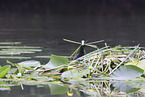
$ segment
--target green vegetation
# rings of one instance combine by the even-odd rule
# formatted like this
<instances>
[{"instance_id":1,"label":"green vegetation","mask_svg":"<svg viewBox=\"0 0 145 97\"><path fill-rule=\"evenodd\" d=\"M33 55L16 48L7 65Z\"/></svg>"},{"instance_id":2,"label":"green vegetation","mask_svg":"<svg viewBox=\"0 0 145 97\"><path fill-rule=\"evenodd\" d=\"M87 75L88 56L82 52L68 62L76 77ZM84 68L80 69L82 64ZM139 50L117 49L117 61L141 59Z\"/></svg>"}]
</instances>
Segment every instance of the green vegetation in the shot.
<instances>
[{"instance_id":1,"label":"green vegetation","mask_svg":"<svg viewBox=\"0 0 145 97\"><path fill-rule=\"evenodd\" d=\"M61 56L51 55L49 62L46 64L41 64L39 61L33 60L24 61L19 63L13 63L7 60L8 65L4 66L0 68L0 90L10 90L9 86L16 85L20 85L23 90L23 85L49 85L49 86L51 90L51 94L63 94L68 93L69 96L72 96L74 91L75 92L80 96L79 92L78 91L84 92L84 93L95 97L103 95L103 96L120 95L133 95L132 91L133 92L138 93L139 96L145 88L144 87L144 83L145 77L144 73L145 69L145 54L144 47L139 47L139 45L137 46L122 47L120 46L112 47L106 46L102 48L98 48L94 51L87 54L79 58L74 60L73 58L69 59Z\"/></svg>"}]
</instances>

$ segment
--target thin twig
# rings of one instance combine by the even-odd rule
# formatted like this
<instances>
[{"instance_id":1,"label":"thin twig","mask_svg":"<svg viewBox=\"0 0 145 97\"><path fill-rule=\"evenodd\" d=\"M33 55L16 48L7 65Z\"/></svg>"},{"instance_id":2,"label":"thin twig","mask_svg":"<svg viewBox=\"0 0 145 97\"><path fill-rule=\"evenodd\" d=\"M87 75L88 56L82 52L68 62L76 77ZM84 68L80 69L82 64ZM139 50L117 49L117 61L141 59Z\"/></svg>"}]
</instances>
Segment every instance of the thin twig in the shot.
<instances>
[{"instance_id":1,"label":"thin twig","mask_svg":"<svg viewBox=\"0 0 145 97\"><path fill-rule=\"evenodd\" d=\"M131 51L127 57L123 60L122 61L122 62L115 67L109 74L112 74L117 68L123 64L126 59L127 59L138 49L139 45L137 45L134 50Z\"/></svg>"},{"instance_id":2,"label":"thin twig","mask_svg":"<svg viewBox=\"0 0 145 97\"><path fill-rule=\"evenodd\" d=\"M102 54L100 52L99 57L100 58L98 58L96 63L95 64L94 68L96 68L96 66L97 66Z\"/></svg>"}]
</instances>

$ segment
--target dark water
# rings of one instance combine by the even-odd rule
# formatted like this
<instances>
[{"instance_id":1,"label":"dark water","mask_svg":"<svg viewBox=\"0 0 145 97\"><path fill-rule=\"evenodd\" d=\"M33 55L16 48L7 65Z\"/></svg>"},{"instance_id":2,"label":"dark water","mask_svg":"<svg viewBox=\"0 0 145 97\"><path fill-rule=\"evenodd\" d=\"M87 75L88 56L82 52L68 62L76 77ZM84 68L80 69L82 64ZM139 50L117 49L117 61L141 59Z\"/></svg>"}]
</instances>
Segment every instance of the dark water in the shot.
<instances>
[{"instance_id":1,"label":"dark water","mask_svg":"<svg viewBox=\"0 0 145 97\"><path fill-rule=\"evenodd\" d=\"M67 94L55 95L51 95L50 92L49 86L40 87L34 86L24 86L24 90L21 89L21 87L15 87L11 88L12 90L8 92L6 91L1 91L1 96L6 97L68 97ZM75 94L74 93L73 97L77 97L79 95Z\"/></svg>"},{"instance_id":2,"label":"dark water","mask_svg":"<svg viewBox=\"0 0 145 97\"><path fill-rule=\"evenodd\" d=\"M0 7L0 41L21 41L24 45L28 45L39 46L43 47L43 52L34 54L34 56L49 56L50 54L63 55L70 55L76 49L78 45L69 43L63 41L63 38L66 38L78 41L81 41L83 38L89 42L97 40L105 40L105 42L112 46L118 45L122 45L124 46L141 44L141 46L145 46L145 40L144 36L145 28L145 0L90 0L92 1L86 0L77 0L79 1L71 0L61 0L63 1L55 0L24 0L26 1L18 0L13 0L13 2L10 0L1 0ZM23 92L19 87L19 94L17 94L17 86L16 88L12 89L12 92L2 94L3 97L9 97L12 93L14 97L16 93L18 97L24 97L27 93L28 97L32 97L30 92L31 88L34 91L40 91L35 87L27 87ZM43 95L39 94L36 96L41 97L46 97L51 96L46 92L50 90L46 89L48 88L44 88ZM49 59L45 59L33 58L39 60L43 63L47 63ZM100 47L104 46L104 42L97 45ZM5 64L5 59L0 62ZM94 49L88 48L88 52L89 51ZM12 60L15 61L22 61L20 60Z\"/></svg>"}]
</instances>

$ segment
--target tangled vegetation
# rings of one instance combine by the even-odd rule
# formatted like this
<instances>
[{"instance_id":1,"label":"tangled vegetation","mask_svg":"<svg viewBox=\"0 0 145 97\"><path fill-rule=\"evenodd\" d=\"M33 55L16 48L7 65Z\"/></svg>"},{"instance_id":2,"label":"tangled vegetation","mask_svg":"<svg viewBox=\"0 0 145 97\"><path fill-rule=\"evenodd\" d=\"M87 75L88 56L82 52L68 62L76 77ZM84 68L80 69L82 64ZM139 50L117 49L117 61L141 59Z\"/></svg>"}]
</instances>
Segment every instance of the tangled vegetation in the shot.
<instances>
[{"instance_id":1,"label":"tangled vegetation","mask_svg":"<svg viewBox=\"0 0 145 97\"><path fill-rule=\"evenodd\" d=\"M42 65L39 61L33 60L24 61L19 63L13 63L7 60L7 63L11 65L6 65L0 68L0 81L2 85L1 86L4 84L17 85L21 85L21 86L23 90L23 85L32 84L50 85L51 93L53 94L66 93L66 91L69 96L72 96L74 91L80 96L79 92L77 91L81 91L86 94L97 97L97 96L106 95L125 95L119 92L119 90L120 90L125 87L121 87L122 85L127 86L134 86L123 92L127 93L131 93L140 89L144 84L140 85L132 83L130 83L131 80L135 81L139 81L134 83L140 83L138 82L144 81L145 61L145 52L144 47L139 47L139 45L135 46L123 47L119 46L113 47L106 46L102 48L100 48L74 60L59 56L53 55L51 55L50 60L47 64ZM62 91L57 91L57 87L62 88ZM0 87L3 89L9 89L8 86L2 87L4 88ZM124 82L122 83L113 83L119 81ZM55 92L52 90L56 88ZM113 87L115 88L110 88Z\"/></svg>"}]
</instances>

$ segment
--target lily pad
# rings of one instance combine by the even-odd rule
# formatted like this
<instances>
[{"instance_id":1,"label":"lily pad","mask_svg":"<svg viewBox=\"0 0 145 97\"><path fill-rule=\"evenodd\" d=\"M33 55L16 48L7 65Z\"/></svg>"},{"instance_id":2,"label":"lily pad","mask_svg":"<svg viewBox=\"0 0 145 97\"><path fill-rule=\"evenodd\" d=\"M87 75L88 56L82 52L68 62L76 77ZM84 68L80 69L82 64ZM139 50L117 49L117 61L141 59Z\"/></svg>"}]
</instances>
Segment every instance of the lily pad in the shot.
<instances>
[{"instance_id":1,"label":"lily pad","mask_svg":"<svg viewBox=\"0 0 145 97\"><path fill-rule=\"evenodd\" d=\"M17 48L21 49L20 48L24 49L25 47L25 49L30 48L28 49L33 48L31 49L38 48L42 48L38 46L39 47L35 46L0 46L0 48L9 48L7 49L11 48L10 49L14 48L19 49Z\"/></svg>"},{"instance_id":2,"label":"lily pad","mask_svg":"<svg viewBox=\"0 0 145 97\"><path fill-rule=\"evenodd\" d=\"M21 44L21 42L0 42L0 45L12 45Z\"/></svg>"},{"instance_id":3,"label":"lily pad","mask_svg":"<svg viewBox=\"0 0 145 97\"><path fill-rule=\"evenodd\" d=\"M0 59L31 59L31 57L27 57L17 56L0 56Z\"/></svg>"},{"instance_id":4,"label":"lily pad","mask_svg":"<svg viewBox=\"0 0 145 97\"><path fill-rule=\"evenodd\" d=\"M41 66L40 62L38 61L32 60L28 60L30 61L24 61L20 63L18 63L18 65L22 65L22 67L25 67L30 69L33 68L40 66Z\"/></svg>"},{"instance_id":5,"label":"lily pad","mask_svg":"<svg viewBox=\"0 0 145 97\"><path fill-rule=\"evenodd\" d=\"M139 61L137 65L139 67L144 70L145 73L145 59L140 61Z\"/></svg>"},{"instance_id":6,"label":"lily pad","mask_svg":"<svg viewBox=\"0 0 145 97\"><path fill-rule=\"evenodd\" d=\"M122 80L126 80L133 79L143 74L144 70L136 66L132 65L127 65L122 67L121 67L117 70L115 71L111 77L111 79Z\"/></svg>"},{"instance_id":7,"label":"lily pad","mask_svg":"<svg viewBox=\"0 0 145 97\"><path fill-rule=\"evenodd\" d=\"M7 65L0 68L0 78L2 77L6 77L5 76L10 68L12 66L9 65Z\"/></svg>"},{"instance_id":8,"label":"lily pad","mask_svg":"<svg viewBox=\"0 0 145 97\"><path fill-rule=\"evenodd\" d=\"M3 49L0 51L0 55L18 55L24 53L33 53L43 51L40 49L25 49L19 48L21 49L17 49L13 48L15 49Z\"/></svg>"},{"instance_id":9,"label":"lily pad","mask_svg":"<svg viewBox=\"0 0 145 97\"><path fill-rule=\"evenodd\" d=\"M145 72L145 59L139 61L138 60L134 60L134 62L129 62L124 65L134 65L144 70L144 74Z\"/></svg>"},{"instance_id":10,"label":"lily pad","mask_svg":"<svg viewBox=\"0 0 145 97\"><path fill-rule=\"evenodd\" d=\"M128 62L124 64L126 65L137 65L138 63L138 59L137 59L132 62Z\"/></svg>"},{"instance_id":11,"label":"lily pad","mask_svg":"<svg viewBox=\"0 0 145 97\"><path fill-rule=\"evenodd\" d=\"M69 60L67 58L59 56L53 55L51 55L50 60L44 67L44 68L49 69L53 68L66 64L68 64Z\"/></svg>"},{"instance_id":12,"label":"lily pad","mask_svg":"<svg viewBox=\"0 0 145 97\"><path fill-rule=\"evenodd\" d=\"M83 77L85 75L90 73L89 69L84 70L80 71L76 69L72 69L74 70L65 71L67 72L62 73L61 77L64 78L71 78L69 79L73 78L71 79L77 79Z\"/></svg>"}]
</instances>

